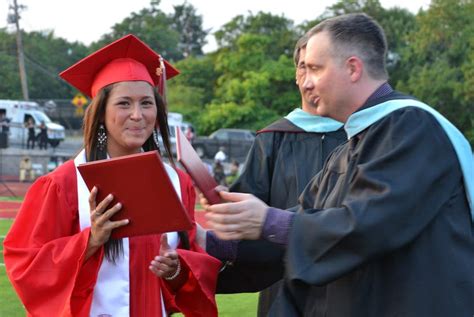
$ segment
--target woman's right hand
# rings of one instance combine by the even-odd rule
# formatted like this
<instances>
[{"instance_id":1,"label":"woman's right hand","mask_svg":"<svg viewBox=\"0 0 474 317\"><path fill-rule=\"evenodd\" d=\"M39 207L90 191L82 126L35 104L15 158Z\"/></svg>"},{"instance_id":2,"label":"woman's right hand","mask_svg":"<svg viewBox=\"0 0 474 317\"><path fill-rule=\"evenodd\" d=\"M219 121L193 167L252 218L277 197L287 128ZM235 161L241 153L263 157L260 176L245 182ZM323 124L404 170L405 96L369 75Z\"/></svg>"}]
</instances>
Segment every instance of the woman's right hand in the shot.
<instances>
[{"instance_id":1,"label":"woman's right hand","mask_svg":"<svg viewBox=\"0 0 474 317\"><path fill-rule=\"evenodd\" d=\"M86 256L86 260L104 244L109 240L112 230L116 228L129 224L129 220L127 219L116 221L111 221L110 218L120 210L122 206L120 202L109 208L108 208L113 199L112 193L109 195L97 205L96 203L96 199L98 191L97 187L94 187L91 192L89 198L91 226L90 234Z\"/></svg>"}]
</instances>

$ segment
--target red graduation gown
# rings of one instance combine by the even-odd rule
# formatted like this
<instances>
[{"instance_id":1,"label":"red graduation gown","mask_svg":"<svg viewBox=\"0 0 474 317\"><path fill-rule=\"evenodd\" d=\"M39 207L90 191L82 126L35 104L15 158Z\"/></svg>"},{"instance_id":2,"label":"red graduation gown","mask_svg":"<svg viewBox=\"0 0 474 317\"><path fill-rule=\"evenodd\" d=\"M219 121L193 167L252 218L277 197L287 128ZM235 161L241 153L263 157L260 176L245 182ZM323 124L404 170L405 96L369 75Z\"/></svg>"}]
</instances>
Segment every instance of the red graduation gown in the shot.
<instances>
[{"instance_id":1,"label":"red graduation gown","mask_svg":"<svg viewBox=\"0 0 474 317\"><path fill-rule=\"evenodd\" d=\"M39 179L32 185L25 198L17 217L4 242L4 257L8 275L27 311L29 316L89 316L94 286L103 256L103 248L84 262L90 228L80 231L79 220L76 173L73 161L68 161L53 172ZM167 312L180 310L187 316L218 316L214 295L217 275L221 262L206 254L195 242L195 227L189 234L191 251L178 249L182 264L189 273L187 282L177 291L173 292L162 279L156 277L148 268L153 257L159 254L160 242L159 235L140 236L130 238L130 316L161 316L160 288L162 291ZM178 170L183 203L194 221L195 192L189 176Z\"/></svg>"}]
</instances>

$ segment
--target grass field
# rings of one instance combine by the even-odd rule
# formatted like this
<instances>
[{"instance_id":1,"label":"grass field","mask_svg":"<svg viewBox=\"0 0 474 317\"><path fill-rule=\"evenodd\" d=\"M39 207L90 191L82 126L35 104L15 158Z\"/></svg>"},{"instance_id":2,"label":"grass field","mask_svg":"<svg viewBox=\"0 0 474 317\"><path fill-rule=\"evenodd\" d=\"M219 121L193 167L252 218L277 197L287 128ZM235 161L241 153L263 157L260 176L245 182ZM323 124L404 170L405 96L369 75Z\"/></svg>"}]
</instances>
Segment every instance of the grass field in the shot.
<instances>
[{"instance_id":1,"label":"grass field","mask_svg":"<svg viewBox=\"0 0 474 317\"><path fill-rule=\"evenodd\" d=\"M3 257L3 238L12 224L13 220L6 220L2 219L0 222L0 317L14 317L25 316L24 310L22 304L18 299L7 277L4 264Z\"/></svg>"},{"instance_id":2,"label":"grass field","mask_svg":"<svg viewBox=\"0 0 474 317\"><path fill-rule=\"evenodd\" d=\"M3 260L3 238L13 222L10 220L0 219L0 317L21 317L25 316L25 312L21 303L18 299L7 277ZM219 316L226 317L251 317L256 316L257 299L258 297L256 293L246 293L248 294L225 295L218 295L217 300L219 311ZM180 315L172 315L176 317Z\"/></svg>"},{"instance_id":3,"label":"grass field","mask_svg":"<svg viewBox=\"0 0 474 317\"><path fill-rule=\"evenodd\" d=\"M23 197L5 197L1 196L0 199L0 201L23 201Z\"/></svg>"}]
</instances>

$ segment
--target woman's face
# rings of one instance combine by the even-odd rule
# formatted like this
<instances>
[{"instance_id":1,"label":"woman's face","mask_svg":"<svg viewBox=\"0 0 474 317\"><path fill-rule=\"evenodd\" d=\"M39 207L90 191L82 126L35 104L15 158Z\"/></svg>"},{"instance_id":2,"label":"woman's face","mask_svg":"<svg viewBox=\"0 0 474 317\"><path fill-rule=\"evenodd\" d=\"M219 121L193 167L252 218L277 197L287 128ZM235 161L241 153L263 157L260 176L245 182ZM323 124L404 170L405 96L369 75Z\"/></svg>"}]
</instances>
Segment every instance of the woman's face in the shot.
<instances>
[{"instance_id":1,"label":"woman's face","mask_svg":"<svg viewBox=\"0 0 474 317\"><path fill-rule=\"evenodd\" d=\"M153 89L149 83L142 81L127 81L114 84L106 104L105 115L105 125L107 132L107 150L110 157L116 157L140 152L142 146L152 133L155 126L157 115L157 107Z\"/></svg>"}]
</instances>

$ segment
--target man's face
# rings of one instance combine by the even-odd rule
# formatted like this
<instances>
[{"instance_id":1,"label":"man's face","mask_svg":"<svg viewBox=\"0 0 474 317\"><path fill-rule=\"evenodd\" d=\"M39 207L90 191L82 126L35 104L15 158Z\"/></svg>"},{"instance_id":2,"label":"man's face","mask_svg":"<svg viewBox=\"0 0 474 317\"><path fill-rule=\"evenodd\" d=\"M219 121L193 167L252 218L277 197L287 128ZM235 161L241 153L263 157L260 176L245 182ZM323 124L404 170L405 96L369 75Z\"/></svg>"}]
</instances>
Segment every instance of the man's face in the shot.
<instances>
[{"instance_id":1,"label":"man's face","mask_svg":"<svg viewBox=\"0 0 474 317\"><path fill-rule=\"evenodd\" d=\"M340 112L345 105L346 97L350 82L349 74L344 66L334 55L330 38L326 32L320 32L311 37L308 42L304 60L306 68L303 88L310 104L315 108L316 114L341 120L341 116Z\"/></svg>"},{"instance_id":2,"label":"man's face","mask_svg":"<svg viewBox=\"0 0 474 317\"><path fill-rule=\"evenodd\" d=\"M304 89L303 85L305 80L306 74L305 57L306 49L304 48L300 50L298 63L296 67L296 83L298 86L302 99L302 109L307 112L313 114L317 114L316 110L316 106L311 102L310 95L310 91Z\"/></svg>"}]
</instances>

